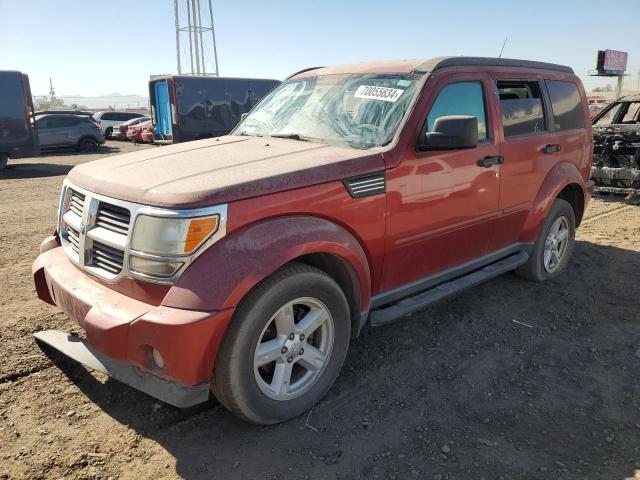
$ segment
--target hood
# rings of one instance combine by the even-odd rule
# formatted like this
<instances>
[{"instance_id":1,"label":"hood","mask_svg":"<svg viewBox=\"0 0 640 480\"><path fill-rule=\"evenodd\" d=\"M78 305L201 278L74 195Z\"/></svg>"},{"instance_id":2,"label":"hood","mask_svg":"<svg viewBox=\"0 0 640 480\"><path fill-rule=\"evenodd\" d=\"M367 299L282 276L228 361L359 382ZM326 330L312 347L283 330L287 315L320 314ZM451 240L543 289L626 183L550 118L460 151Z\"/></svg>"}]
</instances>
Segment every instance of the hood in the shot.
<instances>
[{"instance_id":1,"label":"hood","mask_svg":"<svg viewBox=\"0 0 640 480\"><path fill-rule=\"evenodd\" d=\"M352 176L382 170L385 165L381 153L280 138L227 136L154 148L105 158L77 166L69 172L69 181L92 192L123 200L154 206L177 208L189 208L218 204L341 179Z\"/></svg>"}]
</instances>

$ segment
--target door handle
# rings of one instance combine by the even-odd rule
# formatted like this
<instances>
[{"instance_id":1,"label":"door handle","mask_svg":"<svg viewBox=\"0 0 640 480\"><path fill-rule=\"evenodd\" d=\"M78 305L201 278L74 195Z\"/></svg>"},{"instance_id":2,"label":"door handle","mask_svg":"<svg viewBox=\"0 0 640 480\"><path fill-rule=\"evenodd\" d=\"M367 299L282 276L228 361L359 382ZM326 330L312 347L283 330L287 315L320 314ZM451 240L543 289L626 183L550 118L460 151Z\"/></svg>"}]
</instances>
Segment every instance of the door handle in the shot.
<instances>
[{"instance_id":1,"label":"door handle","mask_svg":"<svg viewBox=\"0 0 640 480\"><path fill-rule=\"evenodd\" d=\"M562 147L558 144L547 144L546 146L542 148L543 153L553 153L560 152Z\"/></svg>"},{"instance_id":2,"label":"door handle","mask_svg":"<svg viewBox=\"0 0 640 480\"><path fill-rule=\"evenodd\" d=\"M496 155L498 156L487 156L479 160L478 163L479 166L485 168L489 168L494 165L498 165L504 163L504 159L503 156Z\"/></svg>"}]
</instances>

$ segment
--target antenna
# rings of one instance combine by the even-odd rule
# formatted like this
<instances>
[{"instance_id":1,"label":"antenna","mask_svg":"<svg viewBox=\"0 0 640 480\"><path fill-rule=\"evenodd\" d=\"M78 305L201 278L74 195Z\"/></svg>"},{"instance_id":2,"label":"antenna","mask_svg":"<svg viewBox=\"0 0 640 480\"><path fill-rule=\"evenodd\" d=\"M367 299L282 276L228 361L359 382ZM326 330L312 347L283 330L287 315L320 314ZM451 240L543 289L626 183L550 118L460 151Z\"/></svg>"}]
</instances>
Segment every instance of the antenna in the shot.
<instances>
[{"instance_id":1,"label":"antenna","mask_svg":"<svg viewBox=\"0 0 640 480\"><path fill-rule=\"evenodd\" d=\"M196 0L174 0L177 65L178 74L219 76L217 52L213 19L212 0ZM188 51L185 45L188 44Z\"/></svg>"},{"instance_id":2,"label":"antenna","mask_svg":"<svg viewBox=\"0 0 640 480\"><path fill-rule=\"evenodd\" d=\"M502 47L500 51L498 59L499 58L503 57L502 56L503 51L507 42L508 37L506 36L502 45Z\"/></svg>"}]
</instances>

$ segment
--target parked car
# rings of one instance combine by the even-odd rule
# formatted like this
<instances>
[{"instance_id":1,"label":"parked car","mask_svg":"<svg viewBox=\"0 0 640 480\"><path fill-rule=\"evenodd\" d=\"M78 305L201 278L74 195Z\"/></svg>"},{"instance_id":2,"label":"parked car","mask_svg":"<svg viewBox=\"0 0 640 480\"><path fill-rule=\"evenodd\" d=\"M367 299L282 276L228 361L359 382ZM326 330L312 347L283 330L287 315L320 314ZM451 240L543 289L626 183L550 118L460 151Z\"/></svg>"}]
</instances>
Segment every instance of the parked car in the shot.
<instances>
[{"instance_id":1,"label":"parked car","mask_svg":"<svg viewBox=\"0 0 640 480\"><path fill-rule=\"evenodd\" d=\"M114 128L111 138L119 140L127 140L127 131L129 127L145 122L149 121L151 119L148 117L143 117L138 117L127 121Z\"/></svg>"},{"instance_id":2,"label":"parked car","mask_svg":"<svg viewBox=\"0 0 640 480\"><path fill-rule=\"evenodd\" d=\"M145 121L134 126L129 127L126 134L127 140L133 141L135 143L143 143L142 134L143 129L149 126L153 126L150 120Z\"/></svg>"},{"instance_id":3,"label":"parked car","mask_svg":"<svg viewBox=\"0 0 640 480\"><path fill-rule=\"evenodd\" d=\"M596 191L636 196L640 195L640 95L632 95L619 98L607 106L593 118L594 160L591 177L596 183Z\"/></svg>"},{"instance_id":4,"label":"parked car","mask_svg":"<svg viewBox=\"0 0 640 480\"><path fill-rule=\"evenodd\" d=\"M574 235L590 199L591 131L584 87L571 68L547 63L493 58L443 57L435 59L366 63L308 70L294 75L267 95L229 136L200 141L115 156L76 166L64 182L56 234L43 241L32 271L38 296L69 314L86 331L86 340L58 331L38 332L35 338L84 363L168 403L183 407L206 401L210 391L232 412L251 423L270 424L289 419L313 407L328 391L341 370L350 341L366 325L385 325L443 298L514 269L519 276L536 281L557 279L568 267L574 246ZM501 292L481 301L500 302Z\"/></svg>"},{"instance_id":5,"label":"parked car","mask_svg":"<svg viewBox=\"0 0 640 480\"><path fill-rule=\"evenodd\" d=\"M133 112L100 111L94 114L93 117L98 123L105 138L111 138L114 128L127 121L136 118L144 117L144 115L139 113Z\"/></svg>"},{"instance_id":6,"label":"parked car","mask_svg":"<svg viewBox=\"0 0 640 480\"><path fill-rule=\"evenodd\" d=\"M105 140L99 127L95 122L88 117L68 114L44 114L35 117L35 122L41 149L66 148L75 148L81 151L97 151L100 145L104 144Z\"/></svg>"},{"instance_id":7,"label":"parked car","mask_svg":"<svg viewBox=\"0 0 640 480\"><path fill-rule=\"evenodd\" d=\"M260 99L281 82L276 80L191 76L167 76L155 78L149 82L149 90L151 109L151 115L155 129L155 143L176 143L228 134L239 122L243 114L248 112Z\"/></svg>"},{"instance_id":8,"label":"parked car","mask_svg":"<svg viewBox=\"0 0 640 480\"><path fill-rule=\"evenodd\" d=\"M33 116L33 105L28 75L15 71L0 71L0 171L6 166L9 158L21 158L33 156L39 154L38 137L34 129Z\"/></svg>"},{"instance_id":9,"label":"parked car","mask_svg":"<svg viewBox=\"0 0 640 480\"><path fill-rule=\"evenodd\" d=\"M142 129L141 138L142 136L142 142L147 143L154 143L154 127L152 123L150 123Z\"/></svg>"},{"instance_id":10,"label":"parked car","mask_svg":"<svg viewBox=\"0 0 640 480\"><path fill-rule=\"evenodd\" d=\"M83 116L91 117L93 118L94 113L80 110L54 110L48 109L46 110L40 110L35 112L35 115L54 114L67 114Z\"/></svg>"}]
</instances>

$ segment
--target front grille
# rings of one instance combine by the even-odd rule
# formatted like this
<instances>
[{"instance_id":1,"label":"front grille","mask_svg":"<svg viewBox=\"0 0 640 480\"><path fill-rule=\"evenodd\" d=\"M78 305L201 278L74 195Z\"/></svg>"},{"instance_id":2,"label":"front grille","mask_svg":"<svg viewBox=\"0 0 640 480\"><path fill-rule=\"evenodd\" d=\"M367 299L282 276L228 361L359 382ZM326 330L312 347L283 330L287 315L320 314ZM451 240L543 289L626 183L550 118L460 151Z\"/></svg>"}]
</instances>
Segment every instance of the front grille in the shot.
<instances>
[{"instance_id":1,"label":"front grille","mask_svg":"<svg viewBox=\"0 0 640 480\"><path fill-rule=\"evenodd\" d=\"M71 190L70 198L69 203L69 210L75 213L78 217L82 218L83 214L83 210L85 201L85 195L75 191Z\"/></svg>"},{"instance_id":2,"label":"front grille","mask_svg":"<svg viewBox=\"0 0 640 480\"><path fill-rule=\"evenodd\" d=\"M96 267L100 268L114 275L118 275L122 271L124 262L124 252L94 241L92 251L92 260L91 264Z\"/></svg>"},{"instance_id":3,"label":"front grille","mask_svg":"<svg viewBox=\"0 0 640 480\"><path fill-rule=\"evenodd\" d=\"M97 213L95 224L98 226L122 235L127 235L128 233L131 216L129 210L118 206L102 202L100 202Z\"/></svg>"},{"instance_id":4,"label":"front grille","mask_svg":"<svg viewBox=\"0 0 640 480\"><path fill-rule=\"evenodd\" d=\"M71 227L67 225L67 238L72 250L77 254L79 254L79 233Z\"/></svg>"}]
</instances>

